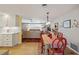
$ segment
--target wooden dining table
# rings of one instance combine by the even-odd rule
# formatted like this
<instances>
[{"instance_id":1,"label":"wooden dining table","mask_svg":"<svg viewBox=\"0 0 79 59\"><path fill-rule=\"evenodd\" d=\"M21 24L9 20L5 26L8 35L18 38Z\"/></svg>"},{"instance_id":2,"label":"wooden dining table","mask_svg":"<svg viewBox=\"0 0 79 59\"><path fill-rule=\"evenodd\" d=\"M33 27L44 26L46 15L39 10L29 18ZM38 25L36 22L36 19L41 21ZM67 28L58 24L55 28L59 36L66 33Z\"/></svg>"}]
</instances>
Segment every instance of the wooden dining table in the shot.
<instances>
[{"instance_id":1,"label":"wooden dining table","mask_svg":"<svg viewBox=\"0 0 79 59\"><path fill-rule=\"evenodd\" d=\"M43 54L47 55L48 53L47 49L51 47L49 46L52 46L52 41L54 40L50 39L51 38L46 35L48 34L43 34L42 37L44 47L41 49L44 49Z\"/></svg>"}]
</instances>

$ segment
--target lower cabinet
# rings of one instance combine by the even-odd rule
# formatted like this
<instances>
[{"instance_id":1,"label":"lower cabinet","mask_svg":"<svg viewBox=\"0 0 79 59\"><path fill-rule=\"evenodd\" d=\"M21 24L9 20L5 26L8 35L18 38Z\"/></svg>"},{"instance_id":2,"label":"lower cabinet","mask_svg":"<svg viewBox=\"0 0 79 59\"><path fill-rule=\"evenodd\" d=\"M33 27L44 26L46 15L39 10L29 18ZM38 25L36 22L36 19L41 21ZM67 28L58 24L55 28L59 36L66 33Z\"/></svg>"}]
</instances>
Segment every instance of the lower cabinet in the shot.
<instances>
[{"instance_id":1,"label":"lower cabinet","mask_svg":"<svg viewBox=\"0 0 79 59\"><path fill-rule=\"evenodd\" d=\"M18 44L18 34L1 34L0 37L0 47L6 47L4 46L9 47L10 47L14 46Z\"/></svg>"}]
</instances>

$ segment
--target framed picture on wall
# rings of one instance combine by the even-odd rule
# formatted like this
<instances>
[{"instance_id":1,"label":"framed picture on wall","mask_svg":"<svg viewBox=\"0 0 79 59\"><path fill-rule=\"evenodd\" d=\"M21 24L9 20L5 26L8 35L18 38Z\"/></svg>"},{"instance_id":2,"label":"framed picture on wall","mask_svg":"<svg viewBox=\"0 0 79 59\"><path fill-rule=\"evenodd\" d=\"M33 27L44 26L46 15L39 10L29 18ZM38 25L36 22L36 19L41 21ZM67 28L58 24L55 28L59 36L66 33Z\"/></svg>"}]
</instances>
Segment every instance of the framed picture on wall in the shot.
<instances>
[{"instance_id":1,"label":"framed picture on wall","mask_svg":"<svg viewBox=\"0 0 79 59\"><path fill-rule=\"evenodd\" d=\"M66 28L71 28L71 20L65 20L63 23L63 27Z\"/></svg>"}]
</instances>

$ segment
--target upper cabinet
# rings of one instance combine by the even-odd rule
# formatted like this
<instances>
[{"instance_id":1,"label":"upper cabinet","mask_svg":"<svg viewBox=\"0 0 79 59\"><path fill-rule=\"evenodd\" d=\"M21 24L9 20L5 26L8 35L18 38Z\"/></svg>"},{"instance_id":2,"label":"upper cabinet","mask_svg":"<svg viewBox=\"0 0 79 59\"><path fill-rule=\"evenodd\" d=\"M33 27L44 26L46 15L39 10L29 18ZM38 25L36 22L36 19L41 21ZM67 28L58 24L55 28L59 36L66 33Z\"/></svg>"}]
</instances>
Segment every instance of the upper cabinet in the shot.
<instances>
[{"instance_id":1,"label":"upper cabinet","mask_svg":"<svg viewBox=\"0 0 79 59\"><path fill-rule=\"evenodd\" d=\"M0 28L4 26L3 24L4 22L2 18L2 15L0 15Z\"/></svg>"},{"instance_id":2,"label":"upper cabinet","mask_svg":"<svg viewBox=\"0 0 79 59\"><path fill-rule=\"evenodd\" d=\"M16 15L8 14L2 14L4 13L0 14L0 27L13 27L18 26L18 23Z\"/></svg>"},{"instance_id":3,"label":"upper cabinet","mask_svg":"<svg viewBox=\"0 0 79 59\"><path fill-rule=\"evenodd\" d=\"M11 27L15 27L16 25L16 19L15 15L10 15L9 18L8 17L6 24L7 22L6 26Z\"/></svg>"}]
</instances>

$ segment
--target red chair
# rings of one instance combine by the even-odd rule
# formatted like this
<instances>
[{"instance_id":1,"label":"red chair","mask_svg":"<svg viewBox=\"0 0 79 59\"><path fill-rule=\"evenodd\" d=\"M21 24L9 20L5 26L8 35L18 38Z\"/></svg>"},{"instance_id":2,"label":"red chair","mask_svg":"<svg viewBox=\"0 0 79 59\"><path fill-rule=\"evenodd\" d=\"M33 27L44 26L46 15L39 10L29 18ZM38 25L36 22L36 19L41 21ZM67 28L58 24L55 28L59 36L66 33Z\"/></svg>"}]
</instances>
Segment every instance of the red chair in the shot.
<instances>
[{"instance_id":1,"label":"red chair","mask_svg":"<svg viewBox=\"0 0 79 59\"><path fill-rule=\"evenodd\" d=\"M67 43L66 39L64 38L63 37L61 33L61 36L56 38L52 43L52 48L48 49L48 54L51 55L51 54L54 55L64 55L64 51L66 47Z\"/></svg>"},{"instance_id":2,"label":"red chair","mask_svg":"<svg viewBox=\"0 0 79 59\"><path fill-rule=\"evenodd\" d=\"M49 36L51 40L52 39L52 35L53 34L49 33L48 38Z\"/></svg>"},{"instance_id":3,"label":"red chair","mask_svg":"<svg viewBox=\"0 0 79 59\"><path fill-rule=\"evenodd\" d=\"M40 34L41 42L41 55L43 53L43 49L44 45L42 35L45 33L41 32Z\"/></svg>"}]
</instances>

